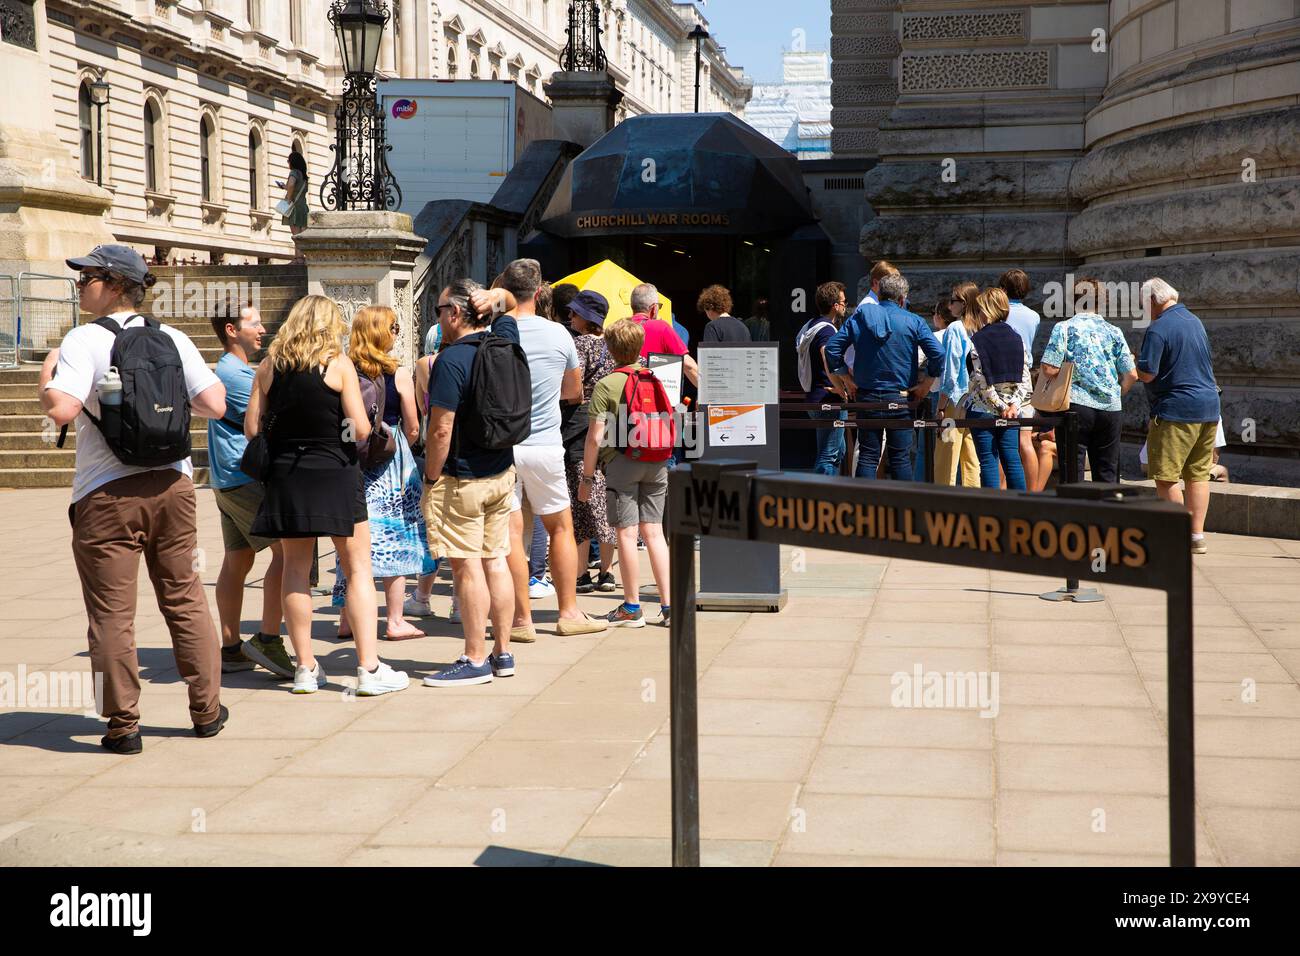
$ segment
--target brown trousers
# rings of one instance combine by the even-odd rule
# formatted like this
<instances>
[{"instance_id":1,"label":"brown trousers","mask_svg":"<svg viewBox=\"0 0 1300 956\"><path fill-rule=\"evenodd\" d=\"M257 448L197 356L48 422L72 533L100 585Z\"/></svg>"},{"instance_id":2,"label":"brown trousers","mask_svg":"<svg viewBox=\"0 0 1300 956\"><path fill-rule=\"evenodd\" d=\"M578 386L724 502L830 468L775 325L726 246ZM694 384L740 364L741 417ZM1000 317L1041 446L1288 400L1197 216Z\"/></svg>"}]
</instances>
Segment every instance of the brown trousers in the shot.
<instances>
[{"instance_id":1,"label":"brown trousers","mask_svg":"<svg viewBox=\"0 0 1300 956\"><path fill-rule=\"evenodd\" d=\"M208 723L218 718L221 669L219 643L197 569L196 497L191 479L172 468L123 477L103 485L74 504L70 510L74 558L81 582L88 621L88 642L93 671L104 676L100 713L108 719L110 737L126 736L138 730L140 683L134 634L139 558L143 554L161 612L170 630L178 672L189 686L190 713L194 724Z\"/></svg>"}]
</instances>

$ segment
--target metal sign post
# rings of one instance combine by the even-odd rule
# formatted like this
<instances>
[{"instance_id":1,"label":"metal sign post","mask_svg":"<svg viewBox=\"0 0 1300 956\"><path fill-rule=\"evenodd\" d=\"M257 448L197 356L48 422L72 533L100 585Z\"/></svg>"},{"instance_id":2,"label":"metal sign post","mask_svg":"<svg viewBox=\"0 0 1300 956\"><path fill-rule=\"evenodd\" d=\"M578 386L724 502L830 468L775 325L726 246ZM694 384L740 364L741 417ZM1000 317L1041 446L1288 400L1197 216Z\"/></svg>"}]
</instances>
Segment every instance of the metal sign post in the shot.
<instances>
[{"instance_id":1,"label":"metal sign post","mask_svg":"<svg viewBox=\"0 0 1300 956\"><path fill-rule=\"evenodd\" d=\"M1184 509L1121 486L1106 486L1108 497L1095 501L1096 488L1063 485L1049 504L1046 495L920 485L914 482L881 481L870 483L836 477L758 470L752 461L719 460L679 467L669 475L672 603L670 681L674 866L694 866L699 864L699 774L693 535L778 546L785 544L938 563L1118 584L1164 590L1167 604L1168 734L1170 860L1173 866L1195 866L1192 628L1190 517Z\"/></svg>"}]
</instances>

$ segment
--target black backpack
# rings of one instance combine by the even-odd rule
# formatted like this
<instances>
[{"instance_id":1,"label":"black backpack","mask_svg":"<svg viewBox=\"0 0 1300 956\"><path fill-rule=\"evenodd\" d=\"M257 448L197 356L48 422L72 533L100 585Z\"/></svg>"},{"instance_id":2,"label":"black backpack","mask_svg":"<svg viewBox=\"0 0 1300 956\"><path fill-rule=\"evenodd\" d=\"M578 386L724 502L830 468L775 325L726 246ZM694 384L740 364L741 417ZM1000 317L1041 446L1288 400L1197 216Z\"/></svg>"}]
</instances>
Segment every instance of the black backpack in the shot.
<instances>
[{"instance_id":1,"label":"black backpack","mask_svg":"<svg viewBox=\"0 0 1300 956\"><path fill-rule=\"evenodd\" d=\"M191 410L182 361L175 343L155 319L136 314L145 324L125 329L111 318L101 317L94 322L115 335L109 364L117 369L122 385L121 405L101 405L101 417L97 418L87 410L86 414L99 429L113 453L126 465L152 467L170 464L188 458L191 453Z\"/></svg>"},{"instance_id":2,"label":"black backpack","mask_svg":"<svg viewBox=\"0 0 1300 956\"><path fill-rule=\"evenodd\" d=\"M472 364L466 401L456 419L456 431L481 448L492 450L503 450L522 443L531 434L531 374L525 353L519 344L489 330L481 339L467 340L478 349Z\"/></svg>"}]
</instances>

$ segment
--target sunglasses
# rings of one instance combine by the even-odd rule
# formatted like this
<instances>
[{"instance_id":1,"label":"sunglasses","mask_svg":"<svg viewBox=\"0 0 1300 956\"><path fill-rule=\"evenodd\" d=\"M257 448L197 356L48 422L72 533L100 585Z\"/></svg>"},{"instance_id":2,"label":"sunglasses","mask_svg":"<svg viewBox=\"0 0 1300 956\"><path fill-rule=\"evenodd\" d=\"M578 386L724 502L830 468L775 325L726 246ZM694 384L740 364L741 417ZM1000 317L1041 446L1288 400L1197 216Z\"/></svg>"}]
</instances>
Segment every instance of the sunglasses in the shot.
<instances>
[{"instance_id":1,"label":"sunglasses","mask_svg":"<svg viewBox=\"0 0 1300 956\"><path fill-rule=\"evenodd\" d=\"M436 306L436 314L440 314L443 309L450 309L455 307L455 303L447 303Z\"/></svg>"},{"instance_id":2,"label":"sunglasses","mask_svg":"<svg viewBox=\"0 0 1300 956\"><path fill-rule=\"evenodd\" d=\"M107 281L109 276L103 273L83 271L79 276L76 283L78 288L83 288L93 282L100 281Z\"/></svg>"}]
</instances>

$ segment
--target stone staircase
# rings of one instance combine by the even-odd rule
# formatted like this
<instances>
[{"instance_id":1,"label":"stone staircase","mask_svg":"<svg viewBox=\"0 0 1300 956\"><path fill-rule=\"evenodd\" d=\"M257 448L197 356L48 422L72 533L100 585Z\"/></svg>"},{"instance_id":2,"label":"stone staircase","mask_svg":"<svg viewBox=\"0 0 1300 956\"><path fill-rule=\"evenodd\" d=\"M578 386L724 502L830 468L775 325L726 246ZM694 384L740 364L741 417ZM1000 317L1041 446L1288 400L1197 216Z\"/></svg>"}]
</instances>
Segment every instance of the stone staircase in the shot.
<instances>
[{"instance_id":1,"label":"stone staircase","mask_svg":"<svg viewBox=\"0 0 1300 956\"><path fill-rule=\"evenodd\" d=\"M255 298L268 332L273 336L294 302L306 293L307 279L304 266L155 266L150 268L159 280L141 310L187 333L209 365L215 365L223 352L206 316L206 302L212 293L221 301L226 293L247 292ZM70 427L64 449L55 448L59 429L47 424L39 399L39 364L25 363L19 369L0 369L0 488L71 487L75 461L75 429ZM207 420L195 418L192 438L196 485L207 482Z\"/></svg>"}]
</instances>

